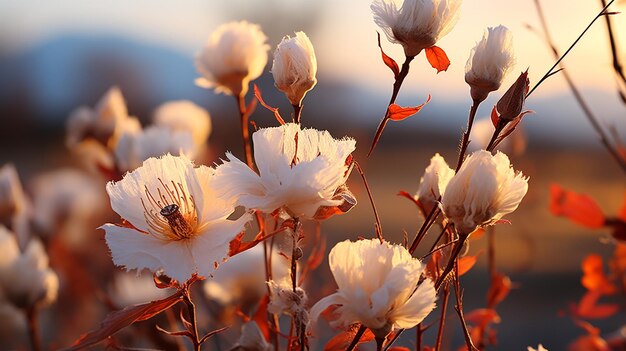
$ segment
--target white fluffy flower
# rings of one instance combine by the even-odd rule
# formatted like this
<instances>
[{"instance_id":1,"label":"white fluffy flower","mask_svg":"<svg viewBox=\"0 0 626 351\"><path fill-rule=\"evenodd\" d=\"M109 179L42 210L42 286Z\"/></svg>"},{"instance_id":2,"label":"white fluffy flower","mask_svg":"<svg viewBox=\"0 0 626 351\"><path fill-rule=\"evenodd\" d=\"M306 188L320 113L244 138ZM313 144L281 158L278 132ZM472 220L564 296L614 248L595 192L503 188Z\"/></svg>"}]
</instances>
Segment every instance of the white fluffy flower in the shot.
<instances>
[{"instance_id":1,"label":"white fluffy flower","mask_svg":"<svg viewBox=\"0 0 626 351\"><path fill-rule=\"evenodd\" d=\"M17 234L20 245L24 245L29 233L28 223L31 210L31 205L29 200L25 193L16 168L11 164L6 164L0 168L0 224L5 226Z\"/></svg>"},{"instance_id":2,"label":"white fluffy flower","mask_svg":"<svg viewBox=\"0 0 626 351\"><path fill-rule=\"evenodd\" d=\"M173 131L177 132L182 131L191 133L196 147L198 147L205 144L211 131L211 120L208 111L188 100L166 102L158 107L154 114L153 120L155 125L169 128Z\"/></svg>"},{"instance_id":3,"label":"white fluffy flower","mask_svg":"<svg viewBox=\"0 0 626 351\"><path fill-rule=\"evenodd\" d=\"M479 101L483 101L491 91L494 91L499 89L505 76L512 67L514 63L514 59L512 39L512 34L510 30L501 25L497 27L489 27L481 39L471 51L470 56L466 64L465 71L465 81L470 85L472 98Z\"/></svg>"},{"instance_id":4,"label":"white fluffy flower","mask_svg":"<svg viewBox=\"0 0 626 351\"><path fill-rule=\"evenodd\" d=\"M15 236L5 228L0 226L0 299L4 299L19 308L28 308L38 304L48 304L54 302L57 297L59 283L57 275L49 268L47 255L41 242L35 239L31 240L27 245L24 252L20 252Z\"/></svg>"},{"instance_id":5,"label":"white fluffy flower","mask_svg":"<svg viewBox=\"0 0 626 351\"><path fill-rule=\"evenodd\" d=\"M191 158L195 157L197 149L193 139L192 133L188 131L175 131L168 127L154 125L145 129L134 132L124 133L116 144L114 152L117 166L120 171L129 171L138 167L146 160L151 157L158 157L169 153L175 155L185 155Z\"/></svg>"},{"instance_id":6,"label":"white fluffy flower","mask_svg":"<svg viewBox=\"0 0 626 351\"><path fill-rule=\"evenodd\" d=\"M94 109L84 106L77 108L70 116L67 122L67 131L66 142L69 148L75 148L83 139L92 138L98 140L101 144L110 146L114 145L121 134L129 130L136 130L141 128L139 122L136 118L129 117L125 101L123 95L118 87L111 87L100 100Z\"/></svg>"},{"instance_id":7,"label":"white fluffy flower","mask_svg":"<svg viewBox=\"0 0 626 351\"><path fill-rule=\"evenodd\" d=\"M104 191L100 183L83 172L70 168L61 169L41 174L32 182L33 204L33 224L39 234L46 237L56 234L63 235L66 243L81 243L93 230L95 222L101 217L106 205Z\"/></svg>"},{"instance_id":8,"label":"white fluffy flower","mask_svg":"<svg viewBox=\"0 0 626 351\"><path fill-rule=\"evenodd\" d=\"M433 208L437 206L439 202L439 198L444 192L449 181L454 175L454 171L448 165L443 157L437 153L431 158L429 166L425 170L424 174L420 181L419 187L415 197L421 206L425 216L426 215L431 212Z\"/></svg>"},{"instance_id":9,"label":"white fluffy flower","mask_svg":"<svg viewBox=\"0 0 626 351\"><path fill-rule=\"evenodd\" d=\"M274 78L276 87L286 94L292 105L299 106L306 93L316 85L317 62L314 50L311 42L305 32L296 32L296 36L292 38L288 36L284 37L278 46L274 54L274 59L271 72Z\"/></svg>"},{"instance_id":10,"label":"white fluffy flower","mask_svg":"<svg viewBox=\"0 0 626 351\"><path fill-rule=\"evenodd\" d=\"M404 0L400 6L396 0L375 0L371 6L376 24L381 27L391 42L398 43L403 46L406 56L412 57L417 55L424 49L435 45L437 41L451 31L458 19L461 0Z\"/></svg>"},{"instance_id":11,"label":"white fluffy flower","mask_svg":"<svg viewBox=\"0 0 626 351\"><path fill-rule=\"evenodd\" d=\"M256 209L269 214L283 208L291 217L316 218L326 218L330 212L325 209L332 208L340 212L347 212L356 202L344 185L352 168L345 161L355 149L355 140L350 138L334 139L328 132L311 129L301 129L299 124L289 123L278 127L260 129L253 134L254 155L259 175L231 154L227 153L228 160L216 168L218 189L228 196L237 196L239 204L249 209Z\"/></svg>"},{"instance_id":12,"label":"white fluffy flower","mask_svg":"<svg viewBox=\"0 0 626 351\"><path fill-rule=\"evenodd\" d=\"M355 323L359 323L371 329L376 336L383 337L396 328L412 328L423 320L435 306L436 292L432 281L427 278L420 283L420 278L425 266L417 259L412 257L404 247L387 243L381 243L376 239L353 242L347 241L338 243L329 253L329 265L338 287L337 292L322 299L311 308L311 321L314 323L322 312L331 305L338 305L333 314L339 317L330 324L336 327L346 328Z\"/></svg>"},{"instance_id":13,"label":"white fluffy flower","mask_svg":"<svg viewBox=\"0 0 626 351\"><path fill-rule=\"evenodd\" d=\"M195 60L197 70L203 77L196 80L197 85L208 88L215 88L217 92L238 96L247 92L249 82L259 77L267 64L269 47L266 43L267 38L258 25L244 21L227 23L220 26L211 34L206 44Z\"/></svg>"},{"instance_id":14,"label":"white fluffy flower","mask_svg":"<svg viewBox=\"0 0 626 351\"><path fill-rule=\"evenodd\" d=\"M217 301L224 305L239 303L256 302L267 293L267 288L265 278L265 268L263 248L262 245L256 245L255 247L235 255L222 265L213 275L212 279L205 281L204 286L205 293L208 297ZM272 266L272 276L276 279L282 280L288 278L290 273L290 263L288 259L279 254L278 250L274 249L271 256Z\"/></svg>"},{"instance_id":15,"label":"white fluffy flower","mask_svg":"<svg viewBox=\"0 0 626 351\"><path fill-rule=\"evenodd\" d=\"M506 154L498 152L494 155L487 151L482 150L473 153L466 159L458 172L449 182L442 199L443 210L446 216L455 226L458 232L464 234L470 234L476 227L494 224L505 215L514 211L518 206L528 189L528 178L519 172L514 171Z\"/></svg>"},{"instance_id":16,"label":"white fluffy flower","mask_svg":"<svg viewBox=\"0 0 626 351\"><path fill-rule=\"evenodd\" d=\"M190 160L183 156L177 157L168 154L160 158L151 158L145 161L142 166L124 176L121 181L107 183L107 191L111 200L112 209L128 223L123 225L106 224L102 227L106 232L105 238L111 252L114 263L127 269L148 269L153 272L162 269L166 275L182 284L194 274L207 277L215 270L216 266L227 258L230 241L243 230L251 215L246 213L237 220L227 220L234 210L234 200L215 196L214 169L205 166L195 167Z\"/></svg>"},{"instance_id":17,"label":"white fluffy flower","mask_svg":"<svg viewBox=\"0 0 626 351\"><path fill-rule=\"evenodd\" d=\"M284 277L287 279L273 280L268 281L267 284L270 290L270 300L268 306L267 305L268 312L279 315L284 313L295 316L301 316L306 313L306 305L308 301L308 298L305 291L300 287L296 287L295 293L293 290L292 281L288 277Z\"/></svg>"}]
</instances>

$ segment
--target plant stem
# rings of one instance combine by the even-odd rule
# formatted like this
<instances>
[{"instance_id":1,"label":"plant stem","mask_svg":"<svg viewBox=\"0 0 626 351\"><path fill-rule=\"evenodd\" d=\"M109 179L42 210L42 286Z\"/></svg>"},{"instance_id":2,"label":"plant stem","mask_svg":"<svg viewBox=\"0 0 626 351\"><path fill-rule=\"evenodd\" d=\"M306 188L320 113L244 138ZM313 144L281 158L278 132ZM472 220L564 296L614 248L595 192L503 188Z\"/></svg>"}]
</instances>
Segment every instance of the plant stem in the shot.
<instances>
[{"instance_id":1,"label":"plant stem","mask_svg":"<svg viewBox=\"0 0 626 351\"><path fill-rule=\"evenodd\" d=\"M615 0L611 0L593 19L583 31L564 53L564 54L560 56L554 64L538 82L528 93L525 98L527 98L550 76L552 75L553 71L577 44L591 27L595 22L596 20L605 14L605 12L608 8ZM539 9L539 0L535 0L535 3Z\"/></svg>"},{"instance_id":2,"label":"plant stem","mask_svg":"<svg viewBox=\"0 0 626 351\"><path fill-rule=\"evenodd\" d=\"M353 351L358 344L358 343L360 339L366 331L367 327L360 325L360 326L352 341L349 345L346 351Z\"/></svg>"},{"instance_id":3,"label":"plant stem","mask_svg":"<svg viewBox=\"0 0 626 351\"><path fill-rule=\"evenodd\" d=\"M453 249L447 265L442 274L439 278L435 284L435 288L437 291L445 280L447 276L453 269L455 265L457 259L462 249L465 242L469 236L468 234L459 234L459 238L456 244Z\"/></svg>"},{"instance_id":4,"label":"plant stem","mask_svg":"<svg viewBox=\"0 0 626 351\"><path fill-rule=\"evenodd\" d=\"M609 140L608 136L598 121L592 110L588 105L581 93L575 85L571 77L564 67L561 67L561 72L576 100L599 137L601 142L625 173L626 171L626 161L611 143ZM556 48L549 32L543 11L539 0L534 0L543 30L546 42L550 47L555 57L559 56L558 50ZM596 19L600 17L613 2L612 0L603 9L589 25L587 30ZM551 70L556 66L567 53L567 51L557 62ZM529 96L532 90L526 95ZM535 88L540 84L538 83Z\"/></svg>"},{"instance_id":5,"label":"plant stem","mask_svg":"<svg viewBox=\"0 0 626 351\"><path fill-rule=\"evenodd\" d=\"M31 345L33 351L38 351L42 349L41 344L41 340L38 323L37 312L37 308L38 307L34 306L26 309L26 313L28 325L28 332Z\"/></svg>"},{"instance_id":6,"label":"plant stem","mask_svg":"<svg viewBox=\"0 0 626 351\"><path fill-rule=\"evenodd\" d=\"M292 106L294 110L293 122L299 124L301 123L301 114L303 106L304 105L292 105Z\"/></svg>"},{"instance_id":7,"label":"plant stem","mask_svg":"<svg viewBox=\"0 0 626 351\"><path fill-rule=\"evenodd\" d=\"M385 113L385 115L381 121L378 126L370 149L367 155L370 156L382 134L385 127L389 119L389 108L396 100L403 82L409 72L410 63L416 56L406 56L405 61L402 66L400 71L394 82L393 87L392 95Z\"/></svg>"},{"instance_id":8,"label":"plant stem","mask_svg":"<svg viewBox=\"0 0 626 351\"><path fill-rule=\"evenodd\" d=\"M196 312L195 305L192 300L190 294L189 287L185 287L183 291L183 300L186 305L190 320L189 323L191 323L191 328L190 332L192 333L192 338L190 338L194 346L194 351L199 351L201 348L201 344L198 335Z\"/></svg>"},{"instance_id":9,"label":"plant stem","mask_svg":"<svg viewBox=\"0 0 626 351\"><path fill-rule=\"evenodd\" d=\"M251 144L250 140L249 125L249 113L246 106L245 101L245 95L241 94L236 97L241 121L241 130L244 147L244 150L246 162L249 167L254 170L255 169L253 159Z\"/></svg>"},{"instance_id":10,"label":"plant stem","mask_svg":"<svg viewBox=\"0 0 626 351\"><path fill-rule=\"evenodd\" d=\"M620 78L626 85L626 75L624 74L623 67L620 62L618 54L619 51L614 37L612 25L610 16L605 16L606 23L607 27L607 32L609 39L611 50L612 57L613 67L616 73ZM608 7L605 0L599 0L604 8Z\"/></svg>"},{"instance_id":11,"label":"plant stem","mask_svg":"<svg viewBox=\"0 0 626 351\"><path fill-rule=\"evenodd\" d=\"M435 206L428 215L422 225L409 249L409 254L413 254L417 248L417 247L426 234L428 230L432 225L441 212L440 207Z\"/></svg>"},{"instance_id":12,"label":"plant stem","mask_svg":"<svg viewBox=\"0 0 626 351\"><path fill-rule=\"evenodd\" d=\"M438 333L437 334L435 350L441 350L441 345L443 334L445 323L447 309L448 301L450 293L450 288L448 283L444 287L443 298L441 307L442 307L440 320L439 325Z\"/></svg>"},{"instance_id":13,"label":"plant stem","mask_svg":"<svg viewBox=\"0 0 626 351\"><path fill-rule=\"evenodd\" d=\"M472 341L471 336L468 330L466 322L464 317L462 299L462 294L460 286L460 282L458 270L458 260L455 259L454 264L454 287L456 298L456 304L455 308L459 317L460 322L462 327L467 348L470 351L478 351L478 350Z\"/></svg>"},{"instance_id":14,"label":"plant stem","mask_svg":"<svg viewBox=\"0 0 626 351\"><path fill-rule=\"evenodd\" d=\"M375 232L377 237L382 244L384 241L382 226L371 192L367 181L364 173L357 161L352 161L355 167L361 176L369 198L374 213L375 219Z\"/></svg>"},{"instance_id":15,"label":"plant stem","mask_svg":"<svg viewBox=\"0 0 626 351\"><path fill-rule=\"evenodd\" d=\"M469 138L470 134L473 124L474 119L481 101L473 100L473 102L469 112L467 128L463 134L461 141L459 155L455 172L458 172L464 160L465 154L470 141Z\"/></svg>"}]
</instances>

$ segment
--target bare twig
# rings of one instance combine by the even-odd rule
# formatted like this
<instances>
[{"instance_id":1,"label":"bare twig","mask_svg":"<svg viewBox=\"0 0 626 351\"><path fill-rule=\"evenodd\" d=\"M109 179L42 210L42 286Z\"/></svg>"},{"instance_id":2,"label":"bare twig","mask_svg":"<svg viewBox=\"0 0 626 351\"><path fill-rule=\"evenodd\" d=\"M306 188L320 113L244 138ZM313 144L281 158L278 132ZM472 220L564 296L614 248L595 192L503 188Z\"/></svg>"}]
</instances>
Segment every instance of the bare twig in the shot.
<instances>
[{"instance_id":1,"label":"bare twig","mask_svg":"<svg viewBox=\"0 0 626 351\"><path fill-rule=\"evenodd\" d=\"M393 90L385 115L381 121L378 126L370 149L367 156L370 156L374 149L383 132L386 125L390 117L389 108L396 100L401 87L404 80L407 76L409 72L409 67L411 62L416 56L406 56L405 60L399 73L396 77L395 81L393 85Z\"/></svg>"},{"instance_id":2,"label":"bare twig","mask_svg":"<svg viewBox=\"0 0 626 351\"><path fill-rule=\"evenodd\" d=\"M597 133L602 143L625 173L626 171L626 161L611 143L607 135L592 110L588 105L580 92L575 85L567 70L562 67L561 72L574 96L590 123ZM559 57L558 51L548 29L544 14L539 0L534 1L543 30L546 42L550 47L555 57ZM587 27L570 48L561 56L550 70L549 73L557 66L578 41L598 18L602 16L608 8L615 0L611 0ZM540 80L531 91L526 95L528 96L538 87L541 82ZM542 80L548 77L543 76Z\"/></svg>"},{"instance_id":3,"label":"bare twig","mask_svg":"<svg viewBox=\"0 0 626 351\"><path fill-rule=\"evenodd\" d=\"M466 322L464 317L462 301L462 292L460 287L460 283L458 269L458 259L455 259L455 265L454 270L455 270L453 278L454 282L454 288L456 297L456 301L455 310L457 311L464 335L465 340L468 351L478 351L478 350L472 341L471 336L468 330Z\"/></svg>"},{"instance_id":4,"label":"bare twig","mask_svg":"<svg viewBox=\"0 0 626 351\"><path fill-rule=\"evenodd\" d=\"M441 350L441 344L443 337L443 333L444 329L447 310L448 301L450 293L450 288L449 284L444 285L443 297L441 307L441 314L437 336L435 345L435 350Z\"/></svg>"},{"instance_id":5,"label":"bare twig","mask_svg":"<svg viewBox=\"0 0 626 351\"><path fill-rule=\"evenodd\" d=\"M616 42L614 36L611 20L610 16L605 16L605 21L607 28L607 32L609 39L612 57L612 61L613 67L616 73L625 85L626 83L626 76L620 61ZM599 0L604 8L608 7L606 0Z\"/></svg>"},{"instance_id":6,"label":"bare twig","mask_svg":"<svg viewBox=\"0 0 626 351\"><path fill-rule=\"evenodd\" d=\"M470 141L469 138L473 124L478 108L480 104L480 101L474 100L470 109L468 120L467 128L463 134L460 146L459 154L456 168L455 172L458 172L463 162L466 152L468 146Z\"/></svg>"},{"instance_id":7,"label":"bare twig","mask_svg":"<svg viewBox=\"0 0 626 351\"><path fill-rule=\"evenodd\" d=\"M381 243L384 242L383 232L382 230L382 226L371 192L364 173L357 161L352 161L355 167L361 176L369 198L375 217L375 230L377 238L379 239Z\"/></svg>"},{"instance_id":8,"label":"bare twig","mask_svg":"<svg viewBox=\"0 0 626 351\"><path fill-rule=\"evenodd\" d=\"M347 351L353 351L358 344L358 343L360 339L366 331L367 327L361 325L358 330L353 339L346 350Z\"/></svg>"}]
</instances>

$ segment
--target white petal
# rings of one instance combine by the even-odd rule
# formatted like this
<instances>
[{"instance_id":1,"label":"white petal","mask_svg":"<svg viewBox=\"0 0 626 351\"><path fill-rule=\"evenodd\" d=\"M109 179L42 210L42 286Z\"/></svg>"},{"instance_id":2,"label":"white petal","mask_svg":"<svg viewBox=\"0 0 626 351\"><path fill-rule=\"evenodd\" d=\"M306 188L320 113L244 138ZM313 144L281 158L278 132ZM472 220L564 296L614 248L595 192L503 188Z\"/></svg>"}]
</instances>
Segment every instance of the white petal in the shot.
<instances>
[{"instance_id":1,"label":"white petal","mask_svg":"<svg viewBox=\"0 0 626 351\"><path fill-rule=\"evenodd\" d=\"M411 328L421 322L435 308L436 294L433 282L429 279L425 279L418 287L411 297L402 305L394 309L392 319L398 328Z\"/></svg>"},{"instance_id":2,"label":"white petal","mask_svg":"<svg viewBox=\"0 0 626 351\"><path fill-rule=\"evenodd\" d=\"M154 272L162 268L166 275L182 283L188 280L197 270L190 250L187 241L183 240L175 241L167 241L158 239L150 235L140 233L135 230L129 228L116 226L111 224L106 224L100 227L106 231L105 239L110 249L113 261L116 265L125 267L127 270L136 269L140 271L144 268Z\"/></svg>"},{"instance_id":3,"label":"white petal","mask_svg":"<svg viewBox=\"0 0 626 351\"><path fill-rule=\"evenodd\" d=\"M241 232L245 229L245 225L252 219L252 214L246 213L238 219L234 221L224 220L208 223L203 228L199 228L199 232L190 242L191 253L197 265L199 274L205 277L209 277L216 268L220 264L228 257L229 243Z\"/></svg>"}]
</instances>

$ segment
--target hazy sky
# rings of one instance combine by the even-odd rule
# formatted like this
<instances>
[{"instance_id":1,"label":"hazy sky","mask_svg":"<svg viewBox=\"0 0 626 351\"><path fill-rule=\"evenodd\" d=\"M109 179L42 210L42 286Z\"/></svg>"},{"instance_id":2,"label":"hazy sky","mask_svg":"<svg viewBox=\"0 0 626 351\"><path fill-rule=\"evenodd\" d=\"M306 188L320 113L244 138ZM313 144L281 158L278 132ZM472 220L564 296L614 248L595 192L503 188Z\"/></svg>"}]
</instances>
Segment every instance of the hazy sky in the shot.
<instances>
[{"instance_id":1,"label":"hazy sky","mask_svg":"<svg viewBox=\"0 0 626 351\"><path fill-rule=\"evenodd\" d=\"M27 0L14 1L0 0L0 11L4 20L0 24L0 40L4 41L4 46L18 51L63 33L112 33L139 40L152 42L171 47L191 56L199 49L210 32L222 22L235 19L259 20L264 27L275 26L267 29L272 44L278 43L281 35L306 27L315 46L319 62L319 71L371 88L387 91L392 83L391 73L381 63L376 41L376 29L369 7L371 1L355 0L267 0L263 1L229 0L189 0L185 1L157 0L63 0L49 1ZM440 99L458 99L469 91L463 80L464 66L470 50L487 26L506 25L513 31L517 62L516 70L507 79L505 85L514 80L516 73L530 67L531 84L541 77L554 60L538 35L527 29L526 24L539 28L533 0L467 0L463 3L461 18L454 30L439 42L439 46L445 49L452 61L451 69L437 75L421 54L412 65L412 73L407 82L406 91L417 91L420 97L429 92ZM607 91L609 103L615 103L614 90L616 81L610 69L610 60L604 22L600 20L565 61L577 83L587 89L601 89ZM564 51L600 9L600 0L544 0L543 4L554 38ZM535 95L539 98L563 91L566 86L561 78L555 76ZM382 39L385 50L399 61L403 58L401 48ZM614 15L615 30L622 35L626 20ZM625 7L623 2L614 9L622 11Z\"/></svg>"}]
</instances>

